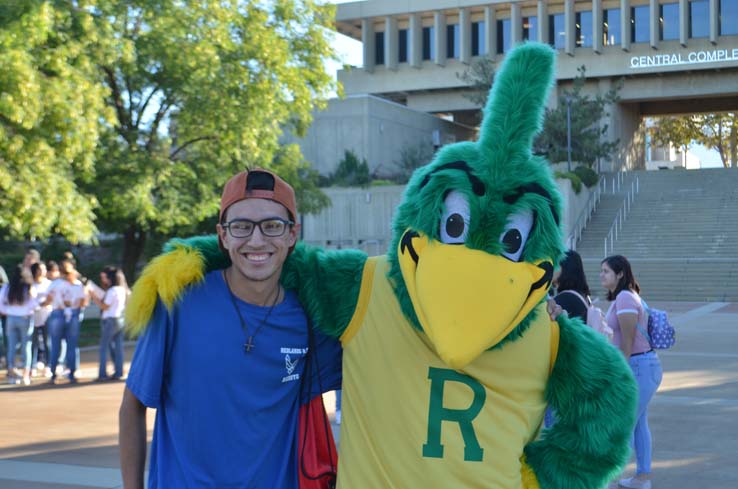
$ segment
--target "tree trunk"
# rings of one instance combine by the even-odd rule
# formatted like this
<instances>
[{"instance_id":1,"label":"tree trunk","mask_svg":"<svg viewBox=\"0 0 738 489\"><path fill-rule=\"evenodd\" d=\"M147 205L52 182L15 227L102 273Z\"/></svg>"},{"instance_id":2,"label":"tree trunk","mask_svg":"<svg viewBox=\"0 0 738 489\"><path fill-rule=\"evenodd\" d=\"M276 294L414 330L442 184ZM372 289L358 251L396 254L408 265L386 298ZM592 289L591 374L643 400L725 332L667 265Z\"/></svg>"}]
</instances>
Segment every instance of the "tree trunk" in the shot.
<instances>
[{"instance_id":1,"label":"tree trunk","mask_svg":"<svg viewBox=\"0 0 738 489\"><path fill-rule=\"evenodd\" d=\"M128 227L124 233L124 240L122 266L124 273L129 284L133 283L136 273L136 266L143 253L146 239L146 232L137 225L133 224Z\"/></svg>"}]
</instances>

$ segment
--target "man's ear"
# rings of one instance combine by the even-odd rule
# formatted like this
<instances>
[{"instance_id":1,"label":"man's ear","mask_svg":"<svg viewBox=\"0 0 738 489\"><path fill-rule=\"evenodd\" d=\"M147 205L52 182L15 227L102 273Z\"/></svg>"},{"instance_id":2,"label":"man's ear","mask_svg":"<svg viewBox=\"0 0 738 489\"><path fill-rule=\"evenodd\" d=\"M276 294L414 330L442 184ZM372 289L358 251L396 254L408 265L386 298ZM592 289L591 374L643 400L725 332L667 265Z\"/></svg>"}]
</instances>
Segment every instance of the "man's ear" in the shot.
<instances>
[{"instance_id":1,"label":"man's ear","mask_svg":"<svg viewBox=\"0 0 738 489\"><path fill-rule=\"evenodd\" d=\"M295 245L296 242L300 234L301 228L301 224L297 223L292 226L292 227L289 233L288 243L290 247L291 246Z\"/></svg>"},{"instance_id":2,"label":"man's ear","mask_svg":"<svg viewBox=\"0 0 738 489\"><path fill-rule=\"evenodd\" d=\"M221 243L226 250L228 249L226 245L227 231L219 222L217 225L216 223L216 231Z\"/></svg>"}]
</instances>

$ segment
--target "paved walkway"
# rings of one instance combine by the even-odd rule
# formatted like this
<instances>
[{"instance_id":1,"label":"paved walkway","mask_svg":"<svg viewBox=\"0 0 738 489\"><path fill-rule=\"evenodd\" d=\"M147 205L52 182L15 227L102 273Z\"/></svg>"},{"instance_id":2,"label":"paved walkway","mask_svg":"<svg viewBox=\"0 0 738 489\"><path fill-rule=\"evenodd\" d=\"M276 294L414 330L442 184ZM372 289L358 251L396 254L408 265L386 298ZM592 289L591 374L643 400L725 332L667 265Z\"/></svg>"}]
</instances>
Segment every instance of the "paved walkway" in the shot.
<instances>
[{"instance_id":1,"label":"paved walkway","mask_svg":"<svg viewBox=\"0 0 738 489\"><path fill-rule=\"evenodd\" d=\"M678 341L673 349L660 353L665 372L662 384L652 404L650 420L654 441L654 487L674 489L735 489L738 485L738 303L661 303L650 306L666 309L677 329ZM81 382L76 385L63 384L52 386L42 383L46 379L38 379L29 387L5 385L4 373L0 378L0 465L0 487L4 489L80 489L121 487L117 445L117 411L124 386L123 382L95 383L91 380L96 376L96 351L82 352ZM149 431L153 426L154 412L149 412ZM332 398L325 404L332 411ZM127 356L131 354L133 348L127 347ZM632 463L627 472L633 471Z\"/></svg>"}]
</instances>

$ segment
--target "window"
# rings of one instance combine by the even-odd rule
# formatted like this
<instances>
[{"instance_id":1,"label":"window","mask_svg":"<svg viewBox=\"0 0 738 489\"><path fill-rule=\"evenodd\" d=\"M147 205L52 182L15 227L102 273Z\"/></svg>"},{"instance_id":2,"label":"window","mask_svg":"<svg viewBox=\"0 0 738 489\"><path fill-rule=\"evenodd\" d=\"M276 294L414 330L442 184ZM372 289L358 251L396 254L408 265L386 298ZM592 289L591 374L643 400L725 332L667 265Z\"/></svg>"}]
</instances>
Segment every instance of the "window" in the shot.
<instances>
[{"instance_id":1,"label":"window","mask_svg":"<svg viewBox=\"0 0 738 489\"><path fill-rule=\"evenodd\" d=\"M423 60L430 60L435 59L435 27L423 27L422 32L422 56Z\"/></svg>"},{"instance_id":2,"label":"window","mask_svg":"<svg viewBox=\"0 0 738 489\"><path fill-rule=\"evenodd\" d=\"M709 0L693 0L689 2L689 38L701 38L709 36Z\"/></svg>"},{"instance_id":3,"label":"window","mask_svg":"<svg viewBox=\"0 0 738 489\"><path fill-rule=\"evenodd\" d=\"M660 5L659 32L659 36L660 40L679 40L679 7L678 3L672 3Z\"/></svg>"},{"instance_id":4,"label":"window","mask_svg":"<svg viewBox=\"0 0 738 489\"><path fill-rule=\"evenodd\" d=\"M738 35L738 1L732 0L720 0L719 5L719 35Z\"/></svg>"},{"instance_id":5,"label":"window","mask_svg":"<svg viewBox=\"0 0 738 489\"><path fill-rule=\"evenodd\" d=\"M724 36L729 36L734 34L738 34L738 0L720 0L718 7L718 15L721 19L718 23L719 35Z\"/></svg>"},{"instance_id":6,"label":"window","mask_svg":"<svg viewBox=\"0 0 738 489\"><path fill-rule=\"evenodd\" d=\"M375 32L375 64L378 65L384 64L385 61L384 52L385 39L384 32Z\"/></svg>"},{"instance_id":7,"label":"window","mask_svg":"<svg viewBox=\"0 0 738 489\"><path fill-rule=\"evenodd\" d=\"M457 24L446 25L447 34L446 43L446 54L447 58L459 58L460 42L459 36L460 32L459 25Z\"/></svg>"},{"instance_id":8,"label":"window","mask_svg":"<svg viewBox=\"0 0 738 489\"><path fill-rule=\"evenodd\" d=\"M558 49L563 49L565 46L565 38L566 34L565 29L565 20L563 12L562 14L555 14L549 15L549 44Z\"/></svg>"},{"instance_id":9,"label":"window","mask_svg":"<svg viewBox=\"0 0 738 489\"><path fill-rule=\"evenodd\" d=\"M522 21L523 27L523 39L526 40L537 41L538 33L537 16L531 16L529 17L523 17Z\"/></svg>"},{"instance_id":10,"label":"window","mask_svg":"<svg viewBox=\"0 0 738 489\"><path fill-rule=\"evenodd\" d=\"M575 18L576 32L576 43L577 47L592 47L592 31L593 33L592 25L592 11L583 11L581 12L576 12Z\"/></svg>"},{"instance_id":11,"label":"window","mask_svg":"<svg viewBox=\"0 0 738 489\"><path fill-rule=\"evenodd\" d=\"M650 13L648 5L631 7L631 42L638 43L645 42L649 42L650 38L650 29L649 25Z\"/></svg>"},{"instance_id":12,"label":"window","mask_svg":"<svg viewBox=\"0 0 738 489\"><path fill-rule=\"evenodd\" d=\"M614 9L607 9L603 11L603 45L616 45L621 43L621 12L619 8Z\"/></svg>"},{"instance_id":13,"label":"window","mask_svg":"<svg viewBox=\"0 0 738 489\"><path fill-rule=\"evenodd\" d=\"M501 19L497 21L497 53L502 54L506 52L510 49L511 37L511 19Z\"/></svg>"},{"instance_id":14,"label":"window","mask_svg":"<svg viewBox=\"0 0 738 489\"><path fill-rule=\"evenodd\" d=\"M400 29L398 32L398 44L399 42L398 51L398 62L402 63L408 61L409 43L408 45L409 38L407 29Z\"/></svg>"},{"instance_id":15,"label":"window","mask_svg":"<svg viewBox=\"0 0 738 489\"><path fill-rule=\"evenodd\" d=\"M473 22L471 25L472 37L471 42L472 56L480 56L486 54L485 29L485 22L482 21L478 22Z\"/></svg>"}]
</instances>

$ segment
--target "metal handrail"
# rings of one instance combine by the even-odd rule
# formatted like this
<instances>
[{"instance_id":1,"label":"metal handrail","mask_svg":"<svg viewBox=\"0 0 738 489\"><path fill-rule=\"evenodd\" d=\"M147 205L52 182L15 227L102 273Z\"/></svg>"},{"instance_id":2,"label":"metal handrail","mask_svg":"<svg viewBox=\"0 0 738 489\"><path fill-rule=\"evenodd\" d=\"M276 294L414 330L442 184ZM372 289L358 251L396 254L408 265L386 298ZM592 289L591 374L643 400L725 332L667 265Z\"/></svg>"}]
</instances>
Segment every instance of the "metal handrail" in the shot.
<instances>
[{"instance_id":1,"label":"metal handrail","mask_svg":"<svg viewBox=\"0 0 738 489\"><path fill-rule=\"evenodd\" d=\"M627 218L633 203L635 197L639 192L640 188L639 179L637 176L630 181L630 187L624 199L623 204L618 211L612 224L604 240L604 257L608 257L608 240L611 253L614 249L614 243L618 238L618 234L622 229L623 224ZM613 182L613 192L614 194L615 185ZM620 182L618 185L618 190L620 187Z\"/></svg>"},{"instance_id":2,"label":"metal handrail","mask_svg":"<svg viewBox=\"0 0 738 489\"><path fill-rule=\"evenodd\" d=\"M573 229L573 230L569 235L567 240L568 248L576 251L576 245L581 238L584 230L589 222L601 199L602 192L606 187L606 181L604 176L598 183L594 192L589 196L586 206L581 210Z\"/></svg>"}]
</instances>

